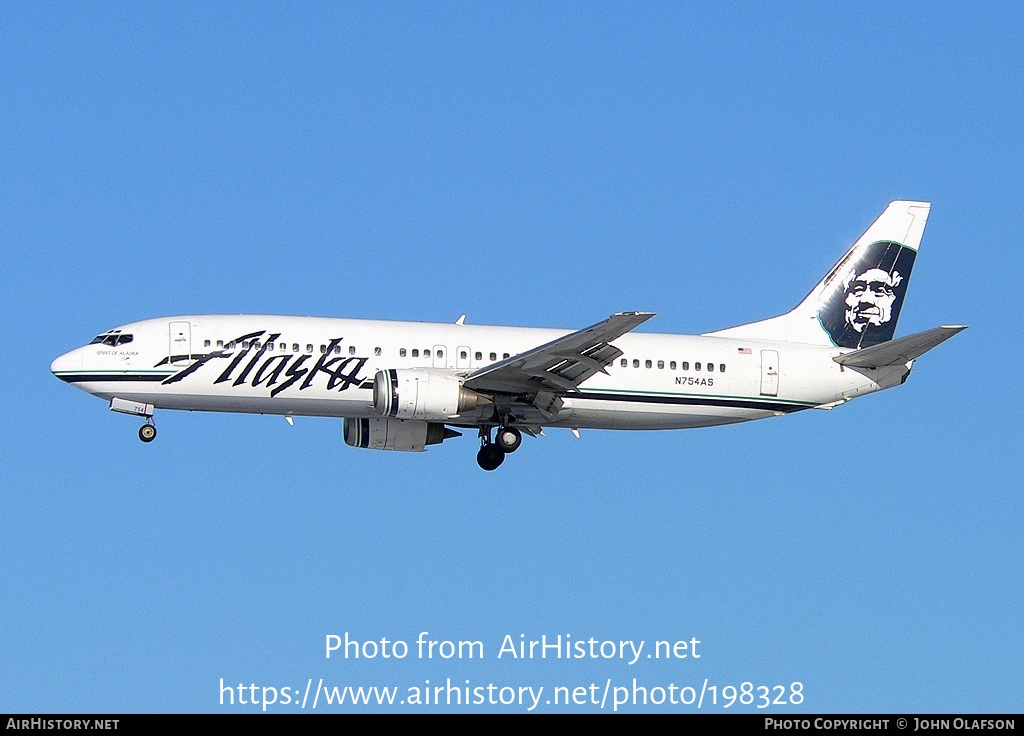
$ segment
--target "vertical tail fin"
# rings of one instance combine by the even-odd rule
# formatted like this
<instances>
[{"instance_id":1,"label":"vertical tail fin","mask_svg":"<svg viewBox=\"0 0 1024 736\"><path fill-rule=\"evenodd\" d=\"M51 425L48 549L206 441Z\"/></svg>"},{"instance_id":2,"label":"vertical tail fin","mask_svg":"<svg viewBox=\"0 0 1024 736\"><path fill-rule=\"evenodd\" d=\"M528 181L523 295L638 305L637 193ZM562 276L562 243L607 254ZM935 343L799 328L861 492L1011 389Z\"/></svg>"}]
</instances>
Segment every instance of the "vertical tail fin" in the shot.
<instances>
[{"instance_id":1,"label":"vertical tail fin","mask_svg":"<svg viewBox=\"0 0 1024 736\"><path fill-rule=\"evenodd\" d=\"M782 316L710 333L712 335L786 341L853 348L869 347L892 339L908 286L911 273L930 209L929 202L893 201L797 307Z\"/></svg>"}]
</instances>

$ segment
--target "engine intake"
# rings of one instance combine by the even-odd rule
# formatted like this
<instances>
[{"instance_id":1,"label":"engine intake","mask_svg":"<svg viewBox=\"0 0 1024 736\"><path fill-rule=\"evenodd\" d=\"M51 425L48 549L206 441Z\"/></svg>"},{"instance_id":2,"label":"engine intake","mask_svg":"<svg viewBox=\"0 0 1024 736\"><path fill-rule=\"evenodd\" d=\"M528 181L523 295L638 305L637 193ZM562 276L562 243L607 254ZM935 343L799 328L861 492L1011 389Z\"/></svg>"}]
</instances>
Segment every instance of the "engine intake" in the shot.
<instances>
[{"instance_id":1,"label":"engine intake","mask_svg":"<svg viewBox=\"0 0 1024 736\"><path fill-rule=\"evenodd\" d=\"M383 417L402 419L446 421L478 406L491 403L490 399L464 386L463 379L453 374L419 369L392 369L377 371L374 381L373 408Z\"/></svg>"}]
</instances>

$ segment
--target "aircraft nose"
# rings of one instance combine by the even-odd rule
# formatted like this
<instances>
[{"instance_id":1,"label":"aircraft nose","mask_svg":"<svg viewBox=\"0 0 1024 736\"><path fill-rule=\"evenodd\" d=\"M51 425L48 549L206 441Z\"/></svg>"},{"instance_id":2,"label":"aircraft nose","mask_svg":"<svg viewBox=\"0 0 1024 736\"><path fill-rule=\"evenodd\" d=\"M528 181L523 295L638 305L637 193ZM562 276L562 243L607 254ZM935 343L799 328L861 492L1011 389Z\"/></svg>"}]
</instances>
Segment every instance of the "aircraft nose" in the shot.
<instances>
[{"instance_id":1,"label":"aircraft nose","mask_svg":"<svg viewBox=\"0 0 1024 736\"><path fill-rule=\"evenodd\" d=\"M81 371L83 366L83 352L81 348L77 348L54 359L51 364L50 368L52 373L59 378L61 378L74 372Z\"/></svg>"}]
</instances>

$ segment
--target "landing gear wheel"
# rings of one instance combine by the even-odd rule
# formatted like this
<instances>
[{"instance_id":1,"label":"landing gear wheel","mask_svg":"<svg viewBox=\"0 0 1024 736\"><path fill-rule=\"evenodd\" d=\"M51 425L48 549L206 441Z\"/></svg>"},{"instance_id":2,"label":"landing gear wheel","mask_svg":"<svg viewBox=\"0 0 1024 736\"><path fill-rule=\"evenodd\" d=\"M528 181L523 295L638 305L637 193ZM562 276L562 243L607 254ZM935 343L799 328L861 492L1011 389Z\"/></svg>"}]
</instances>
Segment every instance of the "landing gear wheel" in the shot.
<instances>
[{"instance_id":1,"label":"landing gear wheel","mask_svg":"<svg viewBox=\"0 0 1024 736\"><path fill-rule=\"evenodd\" d=\"M144 424L139 430L138 435L140 440L145 443L151 442L155 439L157 432L156 427L151 424Z\"/></svg>"},{"instance_id":2,"label":"landing gear wheel","mask_svg":"<svg viewBox=\"0 0 1024 736\"><path fill-rule=\"evenodd\" d=\"M505 452L497 444L486 444L482 446L477 455L477 461L480 467L488 472L497 469L504 462Z\"/></svg>"},{"instance_id":3,"label":"landing gear wheel","mask_svg":"<svg viewBox=\"0 0 1024 736\"><path fill-rule=\"evenodd\" d=\"M511 453L518 449L522 442L522 433L515 427L500 427L497 431L495 438L495 443L506 453Z\"/></svg>"}]
</instances>

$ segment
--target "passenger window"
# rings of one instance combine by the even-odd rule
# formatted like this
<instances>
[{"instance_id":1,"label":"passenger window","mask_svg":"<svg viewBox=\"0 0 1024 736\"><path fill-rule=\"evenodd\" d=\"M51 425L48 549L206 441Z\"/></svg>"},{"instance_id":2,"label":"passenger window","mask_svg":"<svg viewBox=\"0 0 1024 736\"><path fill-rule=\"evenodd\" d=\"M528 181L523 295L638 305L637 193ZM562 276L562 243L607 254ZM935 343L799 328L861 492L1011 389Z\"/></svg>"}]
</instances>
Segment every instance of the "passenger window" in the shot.
<instances>
[{"instance_id":1,"label":"passenger window","mask_svg":"<svg viewBox=\"0 0 1024 736\"><path fill-rule=\"evenodd\" d=\"M308 354L312 354L313 352L313 344L308 344L307 343L305 352Z\"/></svg>"},{"instance_id":2,"label":"passenger window","mask_svg":"<svg viewBox=\"0 0 1024 736\"><path fill-rule=\"evenodd\" d=\"M720 364L719 367L719 371L721 372L725 372L726 368L725 364Z\"/></svg>"},{"instance_id":3,"label":"passenger window","mask_svg":"<svg viewBox=\"0 0 1024 736\"><path fill-rule=\"evenodd\" d=\"M478 351L474 353L475 360L480 361L482 360L482 352Z\"/></svg>"},{"instance_id":4,"label":"passenger window","mask_svg":"<svg viewBox=\"0 0 1024 736\"><path fill-rule=\"evenodd\" d=\"M382 349L379 347L375 347L374 350L374 355L379 357L382 353Z\"/></svg>"},{"instance_id":5,"label":"passenger window","mask_svg":"<svg viewBox=\"0 0 1024 736\"><path fill-rule=\"evenodd\" d=\"M489 358L490 356L490 360L493 361L497 360L497 356L496 353L492 352L491 352Z\"/></svg>"},{"instance_id":6,"label":"passenger window","mask_svg":"<svg viewBox=\"0 0 1024 736\"><path fill-rule=\"evenodd\" d=\"M632 363L634 368L639 368L640 366L640 361L637 359L633 359Z\"/></svg>"},{"instance_id":7,"label":"passenger window","mask_svg":"<svg viewBox=\"0 0 1024 736\"><path fill-rule=\"evenodd\" d=\"M694 370L696 371L700 371L701 369L701 364L700 362L696 362L694 365Z\"/></svg>"},{"instance_id":8,"label":"passenger window","mask_svg":"<svg viewBox=\"0 0 1024 736\"><path fill-rule=\"evenodd\" d=\"M234 349L236 347L236 343L234 341L230 341L227 346L229 350L230 349Z\"/></svg>"},{"instance_id":9,"label":"passenger window","mask_svg":"<svg viewBox=\"0 0 1024 736\"><path fill-rule=\"evenodd\" d=\"M275 345L273 342L269 342L266 346L266 350L271 352L275 350Z\"/></svg>"},{"instance_id":10,"label":"passenger window","mask_svg":"<svg viewBox=\"0 0 1024 736\"><path fill-rule=\"evenodd\" d=\"M406 357L408 351L404 348L400 348L399 353L400 357Z\"/></svg>"},{"instance_id":11,"label":"passenger window","mask_svg":"<svg viewBox=\"0 0 1024 736\"><path fill-rule=\"evenodd\" d=\"M507 359L511 356L510 355L509 353L503 353L503 359Z\"/></svg>"},{"instance_id":12,"label":"passenger window","mask_svg":"<svg viewBox=\"0 0 1024 736\"><path fill-rule=\"evenodd\" d=\"M216 346L219 348L223 348L224 347L224 343L223 340L217 340L216 342Z\"/></svg>"},{"instance_id":13,"label":"passenger window","mask_svg":"<svg viewBox=\"0 0 1024 736\"><path fill-rule=\"evenodd\" d=\"M423 357L430 357L431 353L432 352L428 349L424 349L423 352Z\"/></svg>"},{"instance_id":14,"label":"passenger window","mask_svg":"<svg viewBox=\"0 0 1024 736\"><path fill-rule=\"evenodd\" d=\"M645 367L649 369L653 367L652 362L651 360L646 360L645 363Z\"/></svg>"},{"instance_id":15,"label":"passenger window","mask_svg":"<svg viewBox=\"0 0 1024 736\"><path fill-rule=\"evenodd\" d=\"M676 361L670 361L670 369L672 370L676 370L677 366L677 365Z\"/></svg>"},{"instance_id":16,"label":"passenger window","mask_svg":"<svg viewBox=\"0 0 1024 736\"><path fill-rule=\"evenodd\" d=\"M327 346L322 344L321 346L320 344L320 353L323 354L327 352Z\"/></svg>"},{"instance_id":17,"label":"passenger window","mask_svg":"<svg viewBox=\"0 0 1024 736\"><path fill-rule=\"evenodd\" d=\"M464 360L468 358L468 354L467 351L462 350L464 351L460 351L460 357L463 361Z\"/></svg>"},{"instance_id":18,"label":"passenger window","mask_svg":"<svg viewBox=\"0 0 1024 736\"><path fill-rule=\"evenodd\" d=\"M443 358L444 356L443 350L437 350L436 354L438 358Z\"/></svg>"},{"instance_id":19,"label":"passenger window","mask_svg":"<svg viewBox=\"0 0 1024 736\"><path fill-rule=\"evenodd\" d=\"M208 347L207 348L211 347L211 340L205 340L204 343L204 347Z\"/></svg>"},{"instance_id":20,"label":"passenger window","mask_svg":"<svg viewBox=\"0 0 1024 736\"><path fill-rule=\"evenodd\" d=\"M287 350L287 343L281 343L278 345L278 349L282 352L286 352Z\"/></svg>"},{"instance_id":21,"label":"passenger window","mask_svg":"<svg viewBox=\"0 0 1024 736\"><path fill-rule=\"evenodd\" d=\"M689 371L689 362L685 361L681 363L681 369L685 371Z\"/></svg>"},{"instance_id":22,"label":"passenger window","mask_svg":"<svg viewBox=\"0 0 1024 736\"><path fill-rule=\"evenodd\" d=\"M412 349L411 354L412 358L418 358L419 356L419 350L417 349Z\"/></svg>"},{"instance_id":23,"label":"passenger window","mask_svg":"<svg viewBox=\"0 0 1024 736\"><path fill-rule=\"evenodd\" d=\"M350 344L349 349L349 355L355 355L357 351L355 346ZM336 350L336 352L340 353L340 345Z\"/></svg>"},{"instance_id":24,"label":"passenger window","mask_svg":"<svg viewBox=\"0 0 1024 736\"><path fill-rule=\"evenodd\" d=\"M659 369L664 369L665 365L664 361L660 359L657 363L658 370Z\"/></svg>"},{"instance_id":25,"label":"passenger window","mask_svg":"<svg viewBox=\"0 0 1024 736\"><path fill-rule=\"evenodd\" d=\"M620 367L624 368L628 367L628 363L627 359L623 358L622 358L620 362Z\"/></svg>"},{"instance_id":26,"label":"passenger window","mask_svg":"<svg viewBox=\"0 0 1024 736\"><path fill-rule=\"evenodd\" d=\"M714 365L713 363L709 363L708 362L707 367L708 372L713 372L714 370Z\"/></svg>"}]
</instances>

